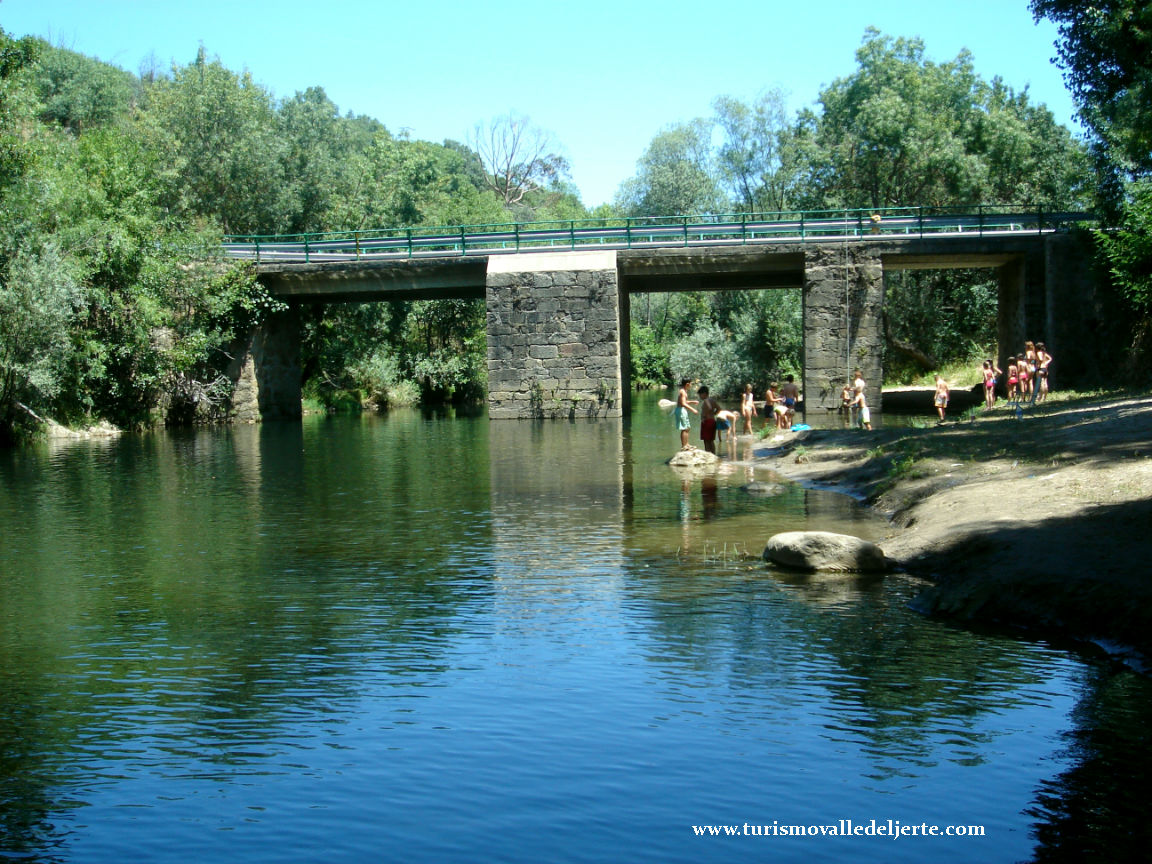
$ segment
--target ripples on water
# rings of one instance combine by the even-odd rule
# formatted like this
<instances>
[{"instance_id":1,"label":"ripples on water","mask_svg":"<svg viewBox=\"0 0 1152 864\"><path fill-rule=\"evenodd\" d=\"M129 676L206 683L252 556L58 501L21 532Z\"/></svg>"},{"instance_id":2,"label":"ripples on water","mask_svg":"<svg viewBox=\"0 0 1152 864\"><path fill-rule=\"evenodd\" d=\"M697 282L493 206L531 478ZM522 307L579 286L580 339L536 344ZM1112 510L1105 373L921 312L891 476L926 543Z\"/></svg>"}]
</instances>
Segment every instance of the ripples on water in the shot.
<instances>
[{"instance_id":1,"label":"ripples on water","mask_svg":"<svg viewBox=\"0 0 1152 864\"><path fill-rule=\"evenodd\" d=\"M715 481L680 477L662 463L676 443L666 417L650 410L631 424L534 424L396 413L386 418L308 418L303 425L150 435L0 456L0 856L32 861L560 861L1059 860L1089 848L1121 860L1148 835L1132 801L1143 801L1149 693L1146 681L1042 644L963 632L913 616L905 607L915 587L896 577L879 586L813 583L770 570L756 559L771 532L806 526L880 537L885 527L841 497L791 487L773 499L754 499L739 488L750 479L769 479L739 457ZM841 819L985 825L985 839L695 837L692 825L836 824Z\"/></svg>"}]
</instances>

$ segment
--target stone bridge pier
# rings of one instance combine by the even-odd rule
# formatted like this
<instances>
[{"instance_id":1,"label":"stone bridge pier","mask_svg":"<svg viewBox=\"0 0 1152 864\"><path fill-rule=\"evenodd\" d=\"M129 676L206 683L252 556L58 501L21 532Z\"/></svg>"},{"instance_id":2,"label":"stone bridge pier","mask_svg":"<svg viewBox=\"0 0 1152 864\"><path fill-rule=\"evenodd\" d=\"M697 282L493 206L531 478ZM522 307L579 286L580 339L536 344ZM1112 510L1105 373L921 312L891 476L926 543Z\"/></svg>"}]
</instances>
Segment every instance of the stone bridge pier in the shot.
<instances>
[{"instance_id":1,"label":"stone bridge pier","mask_svg":"<svg viewBox=\"0 0 1152 864\"><path fill-rule=\"evenodd\" d=\"M621 417L625 403L624 361L627 329L626 304L621 302L615 251L583 251L490 256L486 278L489 392L488 403L490 419L534 418Z\"/></svg>"},{"instance_id":2,"label":"stone bridge pier","mask_svg":"<svg viewBox=\"0 0 1152 864\"><path fill-rule=\"evenodd\" d=\"M870 409L875 415L882 410L881 392L884 349L882 309L884 298L883 264L877 247L857 243L838 247L829 244L805 247L803 286L803 390L806 412L815 410L821 414L839 409L841 391L853 370L859 368L867 385L865 396Z\"/></svg>"},{"instance_id":3,"label":"stone bridge pier","mask_svg":"<svg viewBox=\"0 0 1152 864\"><path fill-rule=\"evenodd\" d=\"M232 347L233 359L228 373L233 383L231 415L235 421L252 423L265 420L298 419L302 416L302 373L300 361L301 325L298 305L290 305L287 310L270 316Z\"/></svg>"}]
</instances>

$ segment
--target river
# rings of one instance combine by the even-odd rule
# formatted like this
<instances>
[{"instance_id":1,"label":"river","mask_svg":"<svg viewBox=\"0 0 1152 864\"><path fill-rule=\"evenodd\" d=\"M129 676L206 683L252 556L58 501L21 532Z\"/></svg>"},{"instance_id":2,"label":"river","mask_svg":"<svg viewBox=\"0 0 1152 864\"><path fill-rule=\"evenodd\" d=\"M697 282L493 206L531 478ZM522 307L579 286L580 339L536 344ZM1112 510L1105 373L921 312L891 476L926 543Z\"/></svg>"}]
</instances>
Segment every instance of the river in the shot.
<instances>
[{"instance_id":1,"label":"river","mask_svg":"<svg viewBox=\"0 0 1152 864\"><path fill-rule=\"evenodd\" d=\"M814 582L772 570L758 556L771 533L798 528L846 531L876 540L888 526L844 496L787 485L779 496L755 497L740 488L751 480L774 481L743 443L715 478L680 477L664 463L678 444L670 418L641 397L630 422L498 422L449 411L307 418L301 423L163 432L0 452L0 860L47 862L323 861L472 862L966 861L1141 860L1146 855L1152 688L1146 678L1069 647L921 619L905 607L917 587L898 575L876 584ZM965 836L920 836L958 826Z\"/></svg>"}]
</instances>

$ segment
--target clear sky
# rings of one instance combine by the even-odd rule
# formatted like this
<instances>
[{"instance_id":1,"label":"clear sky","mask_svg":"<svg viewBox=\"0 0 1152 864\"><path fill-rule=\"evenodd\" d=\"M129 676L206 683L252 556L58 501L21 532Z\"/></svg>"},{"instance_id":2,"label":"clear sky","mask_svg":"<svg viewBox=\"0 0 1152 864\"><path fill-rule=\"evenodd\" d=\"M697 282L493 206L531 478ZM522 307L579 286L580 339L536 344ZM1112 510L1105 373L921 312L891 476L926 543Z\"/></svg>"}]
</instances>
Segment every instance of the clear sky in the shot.
<instances>
[{"instance_id":1,"label":"clear sky","mask_svg":"<svg viewBox=\"0 0 1152 864\"><path fill-rule=\"evenodd\" d=\"M1032 102L1046 104L1058 120L1073 129L1073 105L1054 64L1056 27L1048 22L1034 23L1026 0L785 0L694 0L534 0L330 0L326 3L283 0L0 0L0 27L13 36L31 35L136 72L150 56L162 65L191 63L200 45L231 70L247 70L279 99L312 86L321 86L342 111L373 116L393 131L430 141L464 140L476 124L513 111L552 133L571 163L573 179L588 207L610 200L656 133L667 125L709 115L714 98L726 94L749 101L766 88L783 88L793 111L813 103L822 87L855 70L855 53L869 25L890 36L921 37L929 59L945 63L967 47L982 78L1001 77L1016 90L1028 88Z\"/></svg>"}]
</instances>

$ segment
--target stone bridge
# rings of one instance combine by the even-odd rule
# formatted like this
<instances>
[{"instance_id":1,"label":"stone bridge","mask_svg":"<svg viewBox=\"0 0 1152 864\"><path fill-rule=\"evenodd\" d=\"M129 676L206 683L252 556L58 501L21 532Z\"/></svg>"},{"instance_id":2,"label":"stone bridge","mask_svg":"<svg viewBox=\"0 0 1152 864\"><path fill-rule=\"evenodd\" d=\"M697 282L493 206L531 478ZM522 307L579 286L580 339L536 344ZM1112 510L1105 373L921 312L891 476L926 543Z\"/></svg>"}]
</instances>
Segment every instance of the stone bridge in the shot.
<instances>
[{"instance_id":1,"label":"stone bridge","mask_svg":"<svg viewBox=\"0 0 1152 864\"><path fill-rule=\"evenodd\" d=\"M1003 369L1006 351L1030 339L1045 341L1066 376L1076 374L1083 322L1074 314L1090 291L1089 253L1071 233L1017 233L1009 235L929 237L891 235L801 240L764 245L569 251L541 251L420 259L258 264L259 278L275 296L289 303L289 310L266 321L249 340L237 366L234 408L238 420L300 417L299 304L309 303L457 298L484 298L487 314L488 408L491 419L554 417L618 417L629 412L629 297L642 292L787 288L801 290L803 301L803 391L809 419L839 406L839 391L853 367L861 368L869 385L868 400L875 413L882 411L884 273L903 269L988 268L995 272L999 287L998 338Z\"/></svg>"}]
</instances>

